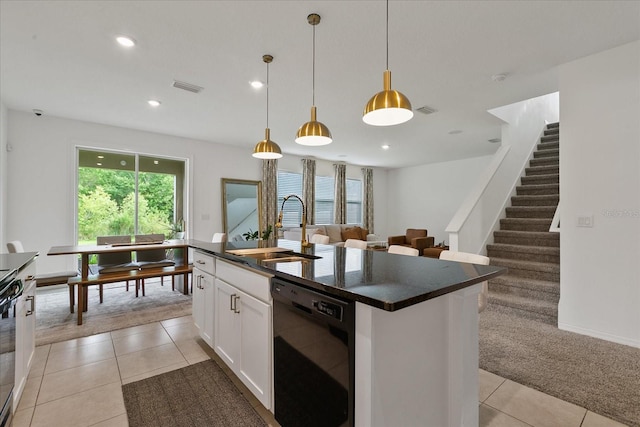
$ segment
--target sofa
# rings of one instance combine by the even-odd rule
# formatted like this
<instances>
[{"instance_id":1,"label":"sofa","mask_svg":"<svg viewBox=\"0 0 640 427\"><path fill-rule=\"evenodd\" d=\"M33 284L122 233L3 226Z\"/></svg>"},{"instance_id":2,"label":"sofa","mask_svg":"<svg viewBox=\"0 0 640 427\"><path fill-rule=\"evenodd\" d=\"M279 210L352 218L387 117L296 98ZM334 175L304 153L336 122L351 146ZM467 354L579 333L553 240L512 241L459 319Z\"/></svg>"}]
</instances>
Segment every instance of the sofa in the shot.
<instances>
[{"instance_id":1,"label":"sofa","mask_svg":"<svg viewBox=\"0 0 640 427\"><path fill-rule=\"evenodd\" d=\"M379 240L377 235L369 233L366 229L362 229L359 224L331 224L321 225L313 224L306 227L307 240L310 240L310 236L314 234L321 234L329 237L329 244L338 246L342 246L347 239L351 238L373 242ZM286 227L279 230L278 237L290 240L301 241L301 227Z\"/></svg>"}]
</instances>

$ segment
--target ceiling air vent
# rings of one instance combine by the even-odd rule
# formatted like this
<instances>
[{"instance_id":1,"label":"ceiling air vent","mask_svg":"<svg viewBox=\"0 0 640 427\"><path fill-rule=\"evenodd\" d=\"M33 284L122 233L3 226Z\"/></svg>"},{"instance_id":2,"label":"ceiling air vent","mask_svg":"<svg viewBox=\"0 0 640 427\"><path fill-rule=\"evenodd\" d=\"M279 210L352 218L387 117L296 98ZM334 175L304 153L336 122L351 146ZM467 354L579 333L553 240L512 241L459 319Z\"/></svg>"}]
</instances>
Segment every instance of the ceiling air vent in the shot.
<instances>
[{"instance_id":1,"label":"ceiling air vent","mask_svg":"<svg viewBox=\"0 0 640 427\"><path fill-rule=\"evenodd\" d=\"M437 112L437 110L433 108L427 106L423 106L416 109L416 111L418 111L424 114L431 114Z\"/></svg>"},{"instance_id":2,"label":"ceiling air vent","mask_svg":"<svg viewBox=\"0 0 640 427\"><path fill-rule=\"evenodd\" d=\"M195 93L200 93L205 88L196 85L176 80L175 79L172 85L172 86L176 88L184 90Z\"/></svg>"}]
</instances>

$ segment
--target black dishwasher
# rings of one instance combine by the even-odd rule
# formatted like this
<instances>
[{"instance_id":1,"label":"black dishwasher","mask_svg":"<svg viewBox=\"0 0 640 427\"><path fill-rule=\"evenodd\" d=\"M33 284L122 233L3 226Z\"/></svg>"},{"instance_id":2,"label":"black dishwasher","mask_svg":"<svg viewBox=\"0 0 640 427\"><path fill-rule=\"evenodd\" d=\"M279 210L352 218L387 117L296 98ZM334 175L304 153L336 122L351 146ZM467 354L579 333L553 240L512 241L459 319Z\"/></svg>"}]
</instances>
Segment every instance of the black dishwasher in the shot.
<instances>
[{"instance_id":1,"label":"black dishwasher","mask_svg":"<svg viewBox=\"0 0 640 427\"><path fill-rule=\"evenodd\" d=\"M275 419L284 427L304 426L309 427L354 426L354 388L355 304L279 279L272 279L274 350L274 391Z\"/></svg>"}]
</instances>

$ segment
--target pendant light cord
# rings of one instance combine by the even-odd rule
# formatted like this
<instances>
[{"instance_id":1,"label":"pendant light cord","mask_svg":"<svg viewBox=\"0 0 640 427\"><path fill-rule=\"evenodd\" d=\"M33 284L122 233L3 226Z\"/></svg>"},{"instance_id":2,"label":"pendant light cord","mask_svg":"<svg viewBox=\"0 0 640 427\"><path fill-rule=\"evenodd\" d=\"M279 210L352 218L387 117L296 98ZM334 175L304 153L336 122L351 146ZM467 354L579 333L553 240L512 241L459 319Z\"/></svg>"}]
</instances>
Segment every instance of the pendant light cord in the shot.
<instances>
[{"instance_id":1,"label":"pendant light cord","mask_svg":"<svg viewBox=\"0 0 640 427\"><path fill-rule=\"evenodd\" d=\"M315 29L316 25L313 25L313 38L312 59L312 105L315 106Z\"/></svg>"},{"instance_id":2,"label":"pendant light cord","mask_svg":"<svg viewBox=\"0 0 640 427\"><path fill-rule=\"evenodd\" d=\"M386 70L389 70L389 0L387 0L386 3Z\"/></svg>"},{"instance_id":3,"label":"pendant light cord","mask_svg":"<svg viewBox=\"0 0 640 427\"><path fill-rule=\"evenodd\" d=\"M269 125L269 64L267 61L267 79L266 102L266 126L268 129Z\"/></svg>"}]
</instances>

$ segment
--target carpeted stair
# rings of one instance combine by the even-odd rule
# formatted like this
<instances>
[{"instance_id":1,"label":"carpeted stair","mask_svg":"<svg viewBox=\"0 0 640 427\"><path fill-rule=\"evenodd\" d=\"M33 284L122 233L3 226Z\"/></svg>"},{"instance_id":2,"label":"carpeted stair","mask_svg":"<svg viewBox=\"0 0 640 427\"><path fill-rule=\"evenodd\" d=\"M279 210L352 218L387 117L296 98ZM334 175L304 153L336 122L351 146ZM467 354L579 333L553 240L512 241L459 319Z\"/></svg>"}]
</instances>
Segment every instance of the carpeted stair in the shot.
<instances>
[{"instance_id":1,"label":"carpeted stair","mask_svg":"<svg viewBox=\"0 0 640 427\"><path fill-rule=\"evenodd\" d=\"M489 304L499 305L520 316L552 324L557 325L557 308L559 299L560 245L559 233L548 231L559 201L559 122L548 125L521 180L521 185L516 187L516 195L511 200L511 207L506 207L506 218L500 221L500 230L494 233L494 244L487 245L487 252L492 264L509 268L508 274L489 281Z\"/></svg>"}]
</instances>

